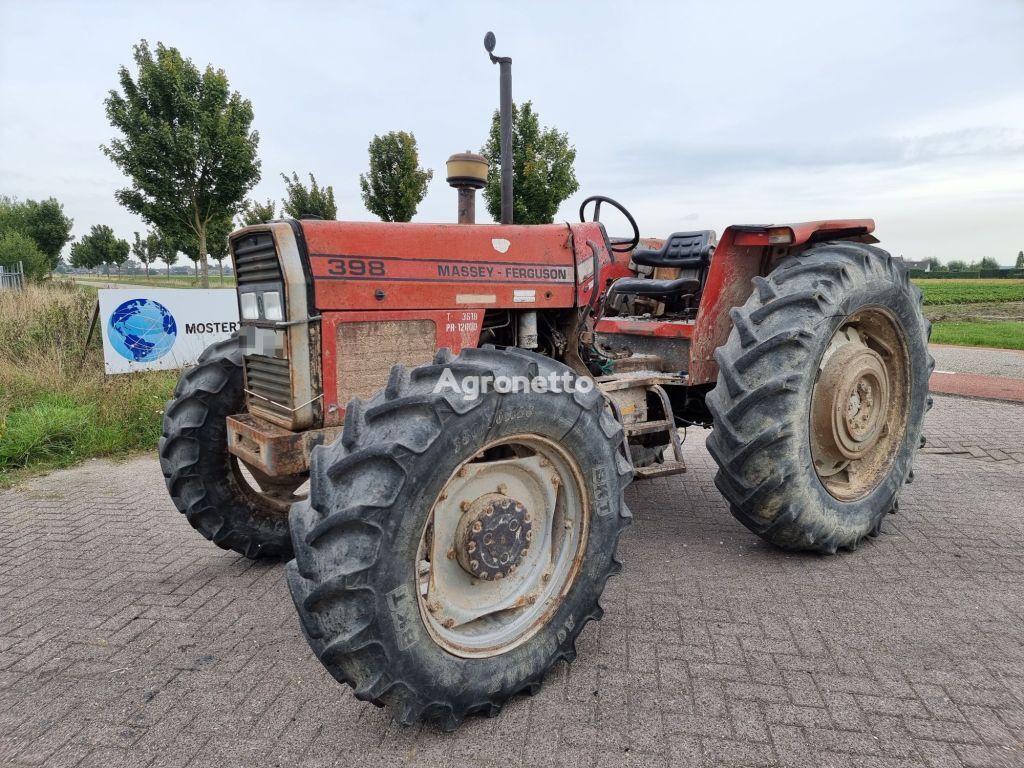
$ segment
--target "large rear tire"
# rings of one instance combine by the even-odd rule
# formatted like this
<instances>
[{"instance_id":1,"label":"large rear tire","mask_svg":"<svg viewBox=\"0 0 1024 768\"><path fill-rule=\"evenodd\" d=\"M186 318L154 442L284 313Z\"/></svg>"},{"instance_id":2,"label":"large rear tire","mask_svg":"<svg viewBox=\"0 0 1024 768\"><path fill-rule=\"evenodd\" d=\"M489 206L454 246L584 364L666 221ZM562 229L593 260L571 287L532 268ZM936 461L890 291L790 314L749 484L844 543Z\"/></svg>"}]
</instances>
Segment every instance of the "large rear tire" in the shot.
<instances>
[{"instance_id":1,"label":"large rear tire","mask_svg":"<svg viewBox=\"0 0 1024 768\"><path fill-rule=\"evenodd\" d=\"M226 417L245 411L241 345L237 336L212 345L203 352L195 366L185 370L178 381L174 397L165 408L159 451L162 472L174 504L196 530L222 548L232 550L250 559L291 557L291 541L288 530L288 509L295 499L293 493L306 479L301 476L286 478L256 478L251 470L243 470L242 464L228 451Z\"/></svg>"},{"instance_id":2,"label":"large rear tire","mask_svg":"<svg viewBox=\"0 0 1024 768\"><path fill-rule=\"evenodd\" d=\"M511 695L538 690L545 672L556 662L575 658L575 639L586 623L603 615L598 602L608 576L620 568L614 556L619 535L631 519L622 494L632 475L621 426L609 415L599 392L487 392L473 398L469 384L489 376L575 375L562 364L522 350L467 349L454 359L443 349L431 364L408 371L396 365L385 389L365 403L356 399L349 404L342 436L334 444L313 450L310 500L294 505L290 516L295 558L288 566L288 581L307 641L334 678L353 687L358 698L388 707L402 725L428 719L452 730L470 713L496 714ZM438 384L450 374L461 392Z\"/></svg>"},{"instance_id":3,"label":"large rear tire","mask_svg":"<svg viewBox=\"0 0 1024 768\"><path fill-rule=\"evenodd\" d=\"M732 310L733 327L727 342L715 352L720 369L717 385L706 399L715 425L706 445L719 467L715 481L737 519L761 537L783 548L833 553L839 548L854 549L865 536L878 533L884 514L895 511L902 486L912 477L911 462L922 440L923 417L930 404L927 382L934 364L926 348L931 326L921 313L921 294L898 262L881 249L858 243L840 242L817 245L782 262L769 276L754 278L755 290L744 305Z\"/></svg>"}]
</instances>

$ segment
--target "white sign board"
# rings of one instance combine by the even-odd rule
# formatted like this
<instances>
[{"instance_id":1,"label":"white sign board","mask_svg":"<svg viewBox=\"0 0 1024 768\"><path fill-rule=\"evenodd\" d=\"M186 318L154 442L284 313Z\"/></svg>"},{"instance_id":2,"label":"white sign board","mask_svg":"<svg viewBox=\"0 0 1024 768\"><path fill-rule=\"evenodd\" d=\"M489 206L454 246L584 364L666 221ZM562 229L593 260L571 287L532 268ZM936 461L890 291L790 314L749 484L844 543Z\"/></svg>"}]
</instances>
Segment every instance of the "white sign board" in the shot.
<instances>
[{"instance_id":1,"label":"white sign board","mask_svg":"<svg viewBox=\"0 0 1024 768\"><path fill-rule=\"evenodd\" d=\"M239 320L236 293L233 289L166 289L139 286L122 289L99 289L99 322L102 330L105 370L107 374L113 374L162 369L178 369L196 362L202 351L211 344L227 338L239 328Z\"/></svg>"}]
</instances>

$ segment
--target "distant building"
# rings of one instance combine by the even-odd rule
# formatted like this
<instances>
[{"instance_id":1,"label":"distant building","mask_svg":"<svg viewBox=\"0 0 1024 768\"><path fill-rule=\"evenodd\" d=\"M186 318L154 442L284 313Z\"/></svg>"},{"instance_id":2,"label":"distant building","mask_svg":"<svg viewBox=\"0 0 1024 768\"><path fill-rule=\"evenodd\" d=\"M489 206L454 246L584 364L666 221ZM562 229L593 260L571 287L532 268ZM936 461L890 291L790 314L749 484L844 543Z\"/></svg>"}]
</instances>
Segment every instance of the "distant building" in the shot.
<instances>
[{"instance_id":1,"label":"distant building","mask_svg":"<svg viewBox=\"0 0 1024 768\"><path fill-rule=\"evenodd\" d=\"M921 260L909 260L902 257L895 257L902 262L907 270L914 270L929 271L930 267L930 263L927 259Z\"/></svg>"}]
</instances>

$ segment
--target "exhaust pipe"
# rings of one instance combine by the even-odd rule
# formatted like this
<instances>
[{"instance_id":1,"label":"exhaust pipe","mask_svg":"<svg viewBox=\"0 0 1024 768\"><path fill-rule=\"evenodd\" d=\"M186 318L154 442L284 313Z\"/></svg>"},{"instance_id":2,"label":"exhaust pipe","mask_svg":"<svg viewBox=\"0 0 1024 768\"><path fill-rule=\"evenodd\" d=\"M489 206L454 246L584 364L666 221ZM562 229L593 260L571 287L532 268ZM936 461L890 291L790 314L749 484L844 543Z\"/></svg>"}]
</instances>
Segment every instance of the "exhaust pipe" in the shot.
<instances>
[{"instance_id":1,"label":"exhaust pipe","mask_svg":"<svg viewBox=\"0 0 1024 768\"><path fill-rule=\"evenodd\" d=\"M494 33L489 31L485 36L484 44L492 63L498 64L500 69L500 123L501 157L501 224L513 224L513 212L512 129L511 57L499 57L492 54L497 41Z\"/></svg>"}]
</instances>

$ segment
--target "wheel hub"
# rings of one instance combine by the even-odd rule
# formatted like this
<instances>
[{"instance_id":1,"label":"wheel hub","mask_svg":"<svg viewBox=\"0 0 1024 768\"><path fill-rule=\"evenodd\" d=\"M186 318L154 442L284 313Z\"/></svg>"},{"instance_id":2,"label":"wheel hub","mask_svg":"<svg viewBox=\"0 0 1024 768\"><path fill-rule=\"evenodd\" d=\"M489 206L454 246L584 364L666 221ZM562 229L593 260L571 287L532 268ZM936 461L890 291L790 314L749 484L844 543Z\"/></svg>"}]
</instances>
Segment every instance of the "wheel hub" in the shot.
<instances>
[{"instance_id":1,"label":"wheel hub","mask_svg":"<svg viewBox=\"0 0 1024 768\"><path fill-rule=\"evenodd\" d=\"M815 470L829 492L841 499L859 498L877 484L885 474L905 430L908 388L906 347L900 332L886 311L866 308L850 318L833 335L822 357L812 395L810 414L810 447Z\"/></svg>"},{"instance_id":2,"label":"wheel hub","mask_svg":"<svg viewBox=\"0 0 1024 768\"><path fill-rule=\"evenodd\" d=\"M482 580L501 580L513 573L527 555L532 537L532 518L525 506L515 499L498 493L482 495L470 504L460 519L455 538L455 551L458 562L467 573Z\"/></svg>"},{"instance_id":3,"label":"wheel hub","mask_svg":"<svg viewBox=\"0 0 1024 768\"><path fill-rule=\"evenodd\" d=\"M885 424L889 401L889 379L883 360L877 352L859 343L845 343L829 357L819 377L816 420L816 437L827 455L837 461L841 458L852 460L861 458L875 445Z\"/></svg>"},{"instance_id":4,"label":"wheel hub","mask_svg":"<svg viewBox=\"0 0 1024 768\"><path fill-rule=\"evenodd\" d=\"M421 535L416 564L421 617L434 640L453 655L480 659L506 652L539 631L568 592L581 566L589 524L589 510L583 476L574 458L561 445L537 434L516 434L486 444L454 470L437 497Z\"/></svg>"}]
</instances>

